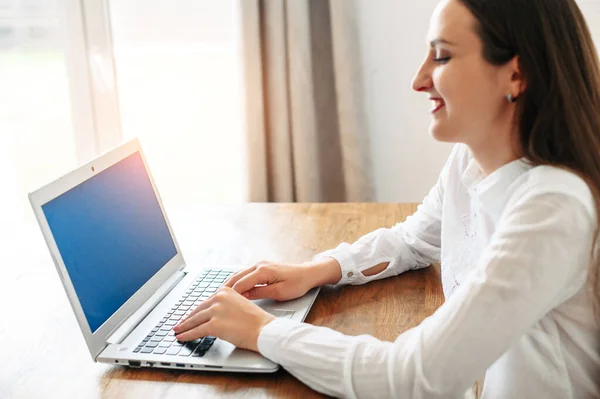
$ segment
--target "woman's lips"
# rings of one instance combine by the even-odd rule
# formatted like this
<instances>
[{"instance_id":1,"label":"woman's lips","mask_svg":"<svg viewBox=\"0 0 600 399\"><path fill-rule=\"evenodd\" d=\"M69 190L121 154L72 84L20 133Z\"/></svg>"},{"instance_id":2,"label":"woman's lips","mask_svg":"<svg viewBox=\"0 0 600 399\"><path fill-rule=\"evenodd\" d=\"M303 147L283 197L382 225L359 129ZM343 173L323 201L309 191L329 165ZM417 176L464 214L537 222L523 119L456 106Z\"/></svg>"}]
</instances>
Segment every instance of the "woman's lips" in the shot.
<instances>
[{"instance_id":1,"label":"woman's lips","mask_svg":"<svg viewBox=\"0 0 600 399\"><path fill-rule=\"evenodd\" d=\"M433 108L431 112L433 114L434 114L438 111L445 106L445 102L440 98L430 98L431 101L433 101Z\"/></svg>"}]
</instances>

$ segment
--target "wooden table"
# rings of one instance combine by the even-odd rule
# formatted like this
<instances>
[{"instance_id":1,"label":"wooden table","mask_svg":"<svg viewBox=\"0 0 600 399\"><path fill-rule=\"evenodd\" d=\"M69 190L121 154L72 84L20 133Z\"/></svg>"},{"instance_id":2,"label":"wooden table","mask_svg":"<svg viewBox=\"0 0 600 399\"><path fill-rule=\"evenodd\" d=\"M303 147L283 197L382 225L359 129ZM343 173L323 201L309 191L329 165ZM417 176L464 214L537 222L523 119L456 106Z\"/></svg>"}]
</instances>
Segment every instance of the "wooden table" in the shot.
<instances>
[{"instance_id":1,"label":"wooden table","mask_svg":"<svg viewBox=\"0 0 600 399\"><path fill-rule=\"evenodd\" d=\"M157 398L270 397L301 398L322 397L283 370L274 374L252 375L152 369L133 369L94 363L91 359L56 272L37 226L32 225L4 251L4 262L0 267L0 398ZM379 227L390 227L415 212L415 204L245 204L228 206L167 207L168 213L187 263L219 265L234 264L252 264L262 259L291 262L304 262L317 253L335 246L342 241L352 242L362 235ZM434 311L443 301L438 267L431 267L362 286L324 287L306 321L311 324L329 327L350 335L369 334L384 340L393 340L402 332L415 326Z\"/></svg>"}]
</instances>

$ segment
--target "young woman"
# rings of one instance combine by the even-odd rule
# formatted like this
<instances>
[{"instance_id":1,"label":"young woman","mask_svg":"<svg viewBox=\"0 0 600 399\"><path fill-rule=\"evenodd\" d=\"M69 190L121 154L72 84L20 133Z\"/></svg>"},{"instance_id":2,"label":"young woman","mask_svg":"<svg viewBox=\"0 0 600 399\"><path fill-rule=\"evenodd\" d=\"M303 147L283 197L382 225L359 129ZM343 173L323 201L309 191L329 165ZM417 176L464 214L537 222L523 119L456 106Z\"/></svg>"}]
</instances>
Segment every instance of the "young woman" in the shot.
<instances>
[{"instance_id":1,"label":"young woman","mask_svg":"<svg viewBox=\"0 0 600 399\"><path fill-rule=\"evenodd\" d=\"M449 398L461 396L478 378L485 376L483 398L600 398L600 319L597 251L600 174L600 71L596 52L583 17L574 0L442 0L431 19L427 56L413 81L413 89L426 93L433 104L430 132L436 140L457 143L441 173L438 182L412 217L392 228L375 230L352 245L345 243L304 265L259 264L238 273L175 329L180 341L213 335L262 354L281 365L312 388L331 395L350 397ZM274 318L247 300L265 297L284 300L301 296L312 287L324 284L362 284L422 267L441 259L442 279L446 302L430 317L392 342L383 342L369 336L350 337L325 328Z\"/></svg>"}]
</instances>

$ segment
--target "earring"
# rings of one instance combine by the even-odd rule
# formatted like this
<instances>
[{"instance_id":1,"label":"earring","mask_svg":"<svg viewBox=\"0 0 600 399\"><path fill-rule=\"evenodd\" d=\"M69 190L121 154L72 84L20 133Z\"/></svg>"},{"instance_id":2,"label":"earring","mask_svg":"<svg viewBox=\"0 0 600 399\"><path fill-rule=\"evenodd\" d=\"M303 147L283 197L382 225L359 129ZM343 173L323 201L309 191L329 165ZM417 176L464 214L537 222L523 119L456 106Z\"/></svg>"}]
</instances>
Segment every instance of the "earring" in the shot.
<instances>
[{"instance_id":1,"label":"earring","mask_svg":"<svg viewBox=\"0 0 600 399\"><path fill-rule=\"evenodd\" d=\"M516 102L517 98L515 97L513 97L512 93L509 93L506 97L506 98L509 103L513 103Z\"/></svg>"}]
</instances>

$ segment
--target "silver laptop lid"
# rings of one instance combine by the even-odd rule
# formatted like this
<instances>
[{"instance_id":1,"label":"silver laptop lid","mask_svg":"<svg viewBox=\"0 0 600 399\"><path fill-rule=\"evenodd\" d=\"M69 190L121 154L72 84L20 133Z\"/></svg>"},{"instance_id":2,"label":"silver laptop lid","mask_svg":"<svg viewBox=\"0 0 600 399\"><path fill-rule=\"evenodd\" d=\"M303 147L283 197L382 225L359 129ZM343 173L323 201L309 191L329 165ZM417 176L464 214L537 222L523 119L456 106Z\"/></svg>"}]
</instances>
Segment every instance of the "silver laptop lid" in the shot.
<instances>
[{"instance_id":1,"label":"silver laptop lid","mask_svg":"<svg viewBox=\"0 0 600 399\"><path fill-rule=\"evenodd\" d=\"M91 354L94 360L106 345L107 338L157 290L171 275L185 265L153 180L149 172L138 140L133 140L100 157L52 183L30 194L30 200L43 234Z\"/></svg>"}]
</instances>

